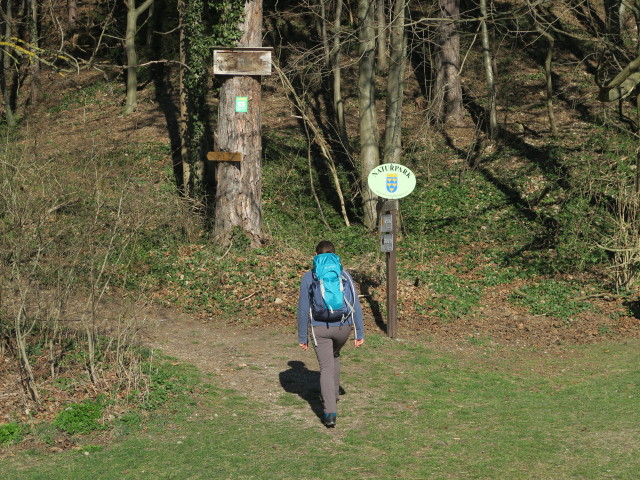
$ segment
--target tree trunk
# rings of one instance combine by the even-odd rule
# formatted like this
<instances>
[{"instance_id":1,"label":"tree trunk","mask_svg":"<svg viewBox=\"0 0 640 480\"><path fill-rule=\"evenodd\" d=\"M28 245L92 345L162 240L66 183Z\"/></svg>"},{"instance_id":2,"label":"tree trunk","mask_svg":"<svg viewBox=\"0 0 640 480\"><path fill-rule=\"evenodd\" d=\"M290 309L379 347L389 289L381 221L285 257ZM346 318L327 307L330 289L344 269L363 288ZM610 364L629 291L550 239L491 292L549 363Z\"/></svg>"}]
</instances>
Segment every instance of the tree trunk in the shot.
<instances>
[{"instance_id":1,"label":"tree trunk","mask_svg":"<svg viewBox=\"0 0 640 480\"><path fill-rule=\"evenodd\" d=\"M333 107L336 117L339 135L345 149L348 149L348 139L344 114L344 103L342 95L341 82L340 54L342 46L340 33L341 27L341 18L343 6L343 0L337 0L336 3L334 23L333 42L333 49L331 55L331 64L333 84Z\"/></svg>"},{"instance_id":2,"label":"tree trunk","mask_svg":"<svg viewBox=\"0 0 640 480\"><path fill-rule=\"evenodd\" d=\"M127 17L125 39L125 46L127 61L127 72L126 93L125 108L124 113L127 115L133 112L137 106L137 53L135 43L135 36L137 28L137 16L135 4L135 0L126 0L127 10Z\"/></svg>"},{"instance_id":3,"label":"tree trunk","mask_svg":"<svg viewBox=\"0 0 640 480\"><path fill-rule=\"evenodd\" d=\"M187 137L187 95L185 81L185 66L187 62L186 48L185 21L185 0L179 0L178 5L179 19L179 56L180 60L179 81L179 122L180 152L182 176L178 181L181 184L177 185L184 196L189 196L188 186L191 180L191 172L187 146L188 142Z\"/></svg>"},{"instance_id":4,"label":"tree trunk","mask_svg":"<svg viewBox=\"0 0 640 480\"><path fill-rule=\"evenodd\" d=\"M536 30L548 41L548 47L545 62L546 95L546 103L550 129L553 136L557 136L558 133L555 118L553 104L553 92L552 69L552 60L555 41L554 37L539 24L536 24Z\"/></svg>"},{"instance_id":5,"label":"tree trunk","mask_svg":"<svg viewBox=\"0 0 640 480\"><path fill-rule=\"evenodd\" d=\"M487 0L480 0L481 26L481 30L483 57L488 94L489 105L488 110L489 125L488 126L488 135L491 140L496 138L498 127L496 105L496 91L493 67L494 63L492 59L487 24L488 11L487 10Z\"/></svg>"},{"instance_id":6,"label":"tree trunk","mask_svg":"<svg viewBox=\"0 0 640 480\"><path fill-rule=\"evenodd\" d=\"M373 0L359 0L358 12L360 23L359 34L360 54L358 88L359 97L360 123L360 173L364 215L365 228L374 229L377 223L377 198L369 188L367 182L368 176L372 169L379 165L379 138L375 99L375 37Z\"/></svg>"},{"instance_id":7,"label":"tree trunk","mask_svg":"<svg viewBox=\"0 0 640 480\"><path fill-rule=\"evenodd\" d=\"M2 76L1 83L4 105L5 115L5 119L7 126L12 127L15 125L15 120L13 104L11 79L12 77L13 60L11 56L3 50ZM4 40L7 42L11 42L13 22L13 0L7 0L4 14L5 20L5 25Z\"/></svg>"},{"instance_id":8,"label":"tree trunk","mask_svg":"<svg viewBox=\"0 0 640 480\"><path fill-rule=\"evenodd\" d=\"M77 17L77 4L76 0L68 0L68 18L69 28L71 29L75 28Z\"/></svg>"},{"instance_id":9,"label":"tree trunk","mask_svg":"<svg viewBox=\"0 0 640 480\"><path fill-rule=\"evenodd\" d=\"M393 8L393 18L391 24L390 60L387 89L386 120L384 154L384 163L400 163L402 154L401 128L402 124L402 107L404 96L404 78L406 51L406 38L404 24L406 5L406 0L395 0Z\"/></svg>"},{"instance_id":10,"label":"tree trunk","mask_svg":"<svg viewBox=\"0 0 640 480\"><path fill-rule=\"evenodd\" d=\"M640 55L640 1L636 0L636 7L638 8L633 8L632 11L634 16L635 22L635 31L636 53L638 55ZM625 5L623 2L622 4L623 8Z\"/></svg>"},{"instance_id":11,"label":"tree trunk","mask_svg":"<svg viewBox=\"0 0 640 480\"><path fill-rule=\"evenodd\" d=\"M145 42L146 46L150 47L152 45L153 41L155 26L156 16L155 7L156 5L154 1L148 9L147 18L145 22L146 26L145 38Z\"/></svg>"},{"instance_id":12,"label":"tree trunk","mask_svg":"<svg viewBox=\"0 0 640 480\"><path fill-rule=\"evenodd\" d=\"M377 23L376 27L377 35L377 67L379 75L387 72L388 66L387 30L386 28L385 5L385 0L376 0L376 11Z\"/></svg>"},{"instance_id":13,"label":"tree trunk","mask_svg":"<svg viewBox=\"0 0 640 480\"><path fill-rule=\"evenodd\" d=\"M319 0L320 15L319 22L318 26L324 53L324 60L323 62L325 67L329 67L331 60L330 43L327 29L327 25L326 2L328 0Z\"/></svg>"},{"instance_id":14,"label":"tree trunk","mask_svg":"<svg viewBox=\"0 0 640 480\"><path fill-rule=\"evenodd\" d=\"M437 32L436 58L435 107L440 121L444 124L460 124L463 117L462 91L459 71L460 63L460 38L458 28L458 24L460 13L460 0L439 0L439 18L443 19L438 23Z\"/></svg>"},{"instance_id":15,"label":"tree trunk","mask_svg":"<svg viewBox=\"0 0 640 480\"><path fill-rule=\"evenodd\" d=\"M40 62L37 55L32 59L31 68L31 103L34 104L39 100L40 92ZM31 15L30 22L30 39L33 46L37 48L39 45L38 11L38 0L30 0L30 11Z\"/></svg>"},{"instance_id":16,"label":"tree trunk","mask_svg":"<svg viewBox=\"0 0 640 480\"><path fill-rule=\"evenodd\" d=\"M605 24L606 32L611 42L617 44L621 43L621 18L620 16L621 0L604 0Z\"/></svg>"},{"instance_id":17,"label":"tree trunk","mask_svg":"<svg viewBox=\"0 0 640 480\"><path fill-rule=\"evenodd\" d=\"M261 97L260 77L234 76L225 80L220 89L219 112L217 135L218 149L224 152L239 152L242 156L242 162L219 162L216 166L215 237L221 244L228 244L232 239L234 228L239 227L250 240L252 246L258 246L263 243L262 207L261 203L262 185ZM262 0L247 0L245 7L245 19L241 27L243 34L238 46L243 47L258 47L262 45ZM248 113L235 113L235 104L237 96L248 97Z\"/></svg>"},{"instance_id":18,"label":"tree trunk","mask_svg":"<svg viewBox=\"0 0 640 480\"><path fill-rule=\"evenodd\" d=\"M37 385L35 380L35 376L30 362L27 350L27 344L28 332L25 332L23 328L23 322L26 322L24 311L24 304L27 300L23 298L22 300L23 304L20 308L19 312L16 316L14 327L14 333L16 342L18 349L18 354L25 390L36 404L40 404L40 398Z\"/></svg>"},{"instance_id":19,"label":"tree trunk","mask_svg":"<svg viewBox=\"0 0 640 480\"><path fill-rule=\"evenodd\" d=\"M127 7L127 18L125 38L125 47L127 58L127 82L126 86L125 115L131 114L137 108L137 89L138 85L137 78L138 60L135 41L137 30L137 21L139 16L150 7L154 0L145 0L142 5L136 8L136 0L124 0Z\"/></svg>"},{"instance_id":20,"label":"tree trunk","mask_svg":"<svg viewBox=\"0 0 640 480\"><path fill-rule=\"evenodd\" d=\"M183 69L183 79L185 108L184 127L184 148L186 163L183 188L187 195L197 201L198 207L203 207L209 212L207 193L206 165L205 158L210 144L208 121L207 92L207 64L209 56L208 49L203 48L207 41L205 30L206 19L204 15L206 0L186 0L184 4L183 29L183 43L185 63L188 67Z\"/></svg>"}]
</instances>

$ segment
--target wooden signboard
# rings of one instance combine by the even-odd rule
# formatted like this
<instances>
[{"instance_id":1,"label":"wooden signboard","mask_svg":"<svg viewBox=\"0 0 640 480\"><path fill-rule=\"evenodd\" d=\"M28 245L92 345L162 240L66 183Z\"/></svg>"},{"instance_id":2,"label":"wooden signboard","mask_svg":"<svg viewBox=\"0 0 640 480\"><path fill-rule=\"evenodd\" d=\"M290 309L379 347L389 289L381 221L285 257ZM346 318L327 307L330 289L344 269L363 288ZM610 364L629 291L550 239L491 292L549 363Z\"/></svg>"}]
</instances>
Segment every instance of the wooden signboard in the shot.
<instances>
[{"instance_id":1,"label":"wooden signboard","mask_svg":"<svg viewBox=\"0 0 640 480\"><path fill-rule=\"evenodd\" d=\"M207 152L207 159L210 161L219 161L238 162L242 162L242 154L238 152Z\"/></svg>"},{"instance_id":2,"label":"wooden signboard","mask_svg":"<svg viewBox=\"0 0 640 480\"><path fill-rule=\"evenodd\" d=\"M214 75L234 75L265 76L271 74L271 56L272 48L268 47L256 47L248 48L214 48L213 65Z\"/></svg>"}]
</instances>

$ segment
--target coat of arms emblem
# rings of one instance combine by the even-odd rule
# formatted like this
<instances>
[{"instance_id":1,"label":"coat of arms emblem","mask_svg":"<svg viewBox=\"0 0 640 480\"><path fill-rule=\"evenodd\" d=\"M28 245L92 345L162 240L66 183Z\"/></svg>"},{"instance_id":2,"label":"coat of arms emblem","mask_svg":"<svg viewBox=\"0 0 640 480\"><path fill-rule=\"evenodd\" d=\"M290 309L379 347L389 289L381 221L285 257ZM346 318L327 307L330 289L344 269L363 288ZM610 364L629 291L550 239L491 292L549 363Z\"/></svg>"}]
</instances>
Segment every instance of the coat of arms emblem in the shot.
<instances>
[{"instance_id":1,"label":"coat of arms emblem","mask_svg":"<svg viewBox=\"0 0 640 480\"><path fill-rule=\"evenodd\" d=\"M398 175L394 173L388 173L386 179L386 189L389 193L393 193L397 190L398 186Z\"/></svg>"}]
</instances>

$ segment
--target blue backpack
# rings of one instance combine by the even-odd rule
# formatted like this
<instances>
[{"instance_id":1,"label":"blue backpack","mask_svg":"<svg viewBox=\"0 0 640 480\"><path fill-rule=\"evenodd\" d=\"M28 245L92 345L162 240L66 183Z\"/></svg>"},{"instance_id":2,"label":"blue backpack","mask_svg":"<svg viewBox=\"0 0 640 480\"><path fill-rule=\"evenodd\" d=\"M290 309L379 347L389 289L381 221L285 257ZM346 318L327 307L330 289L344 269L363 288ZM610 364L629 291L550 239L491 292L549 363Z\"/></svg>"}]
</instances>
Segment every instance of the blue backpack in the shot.
<instances>
[{"instance_id":1,"label":"blue backpack","mask_svg":"<svg viewBox=\"0 0 640 480\"><path fill-rule=\"evenodd\" d=\"M355 289L348 277L344 274L340 258L332 253L325 253L314 256L312 273L313 279L310 289L310 312L313 319L317 321L330 322L343 321L353 313L353 307L355 300Z\"/></svg>"}]
</instances>

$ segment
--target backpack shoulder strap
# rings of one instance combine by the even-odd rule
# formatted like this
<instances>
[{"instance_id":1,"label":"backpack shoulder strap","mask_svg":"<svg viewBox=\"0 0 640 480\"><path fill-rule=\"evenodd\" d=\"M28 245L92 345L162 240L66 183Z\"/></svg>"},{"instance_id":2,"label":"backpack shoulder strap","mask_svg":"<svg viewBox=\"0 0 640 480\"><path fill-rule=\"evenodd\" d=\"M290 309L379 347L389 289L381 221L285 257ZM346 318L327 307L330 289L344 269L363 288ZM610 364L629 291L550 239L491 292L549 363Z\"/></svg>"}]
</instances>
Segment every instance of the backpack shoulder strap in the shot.
<instances>
[{"instance_id":1,"label":"backpack shoulder strap","mask_svg":"<svg viewBox=\"0 0 640 480\"><path fill-rule=\"evenodd\" d=\"M346 294L344 297L345 302L349 308L349 314L346 316L353 316L355 309L355 303L357 299L355 287L351 278L344 270L341 273L341 277L342 283L347 283L348 287L351 292L351 296L353 300L353 304L349 303Z\"/></svg>"}]
</instances>

